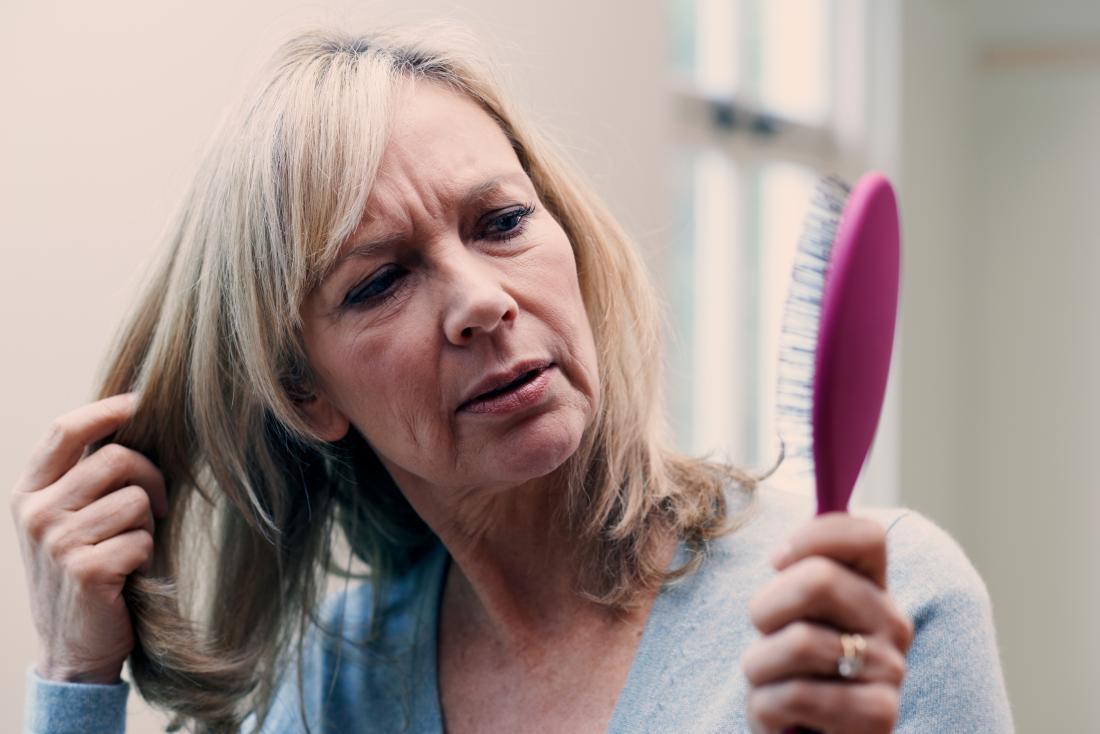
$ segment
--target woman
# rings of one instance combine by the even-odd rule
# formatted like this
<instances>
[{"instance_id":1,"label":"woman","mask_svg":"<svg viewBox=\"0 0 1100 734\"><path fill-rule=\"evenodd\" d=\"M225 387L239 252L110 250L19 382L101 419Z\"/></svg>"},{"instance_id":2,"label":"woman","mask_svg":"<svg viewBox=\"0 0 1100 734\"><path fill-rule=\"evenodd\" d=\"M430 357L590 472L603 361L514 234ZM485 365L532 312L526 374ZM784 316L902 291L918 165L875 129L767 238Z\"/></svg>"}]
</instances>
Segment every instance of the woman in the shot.
<instances>
[{"instance_id":1,"label":"woman","mask_svg":"<svg viewBox=\"0 0 1100 734\"><path fill-rule=\"evenodd\" d=\"M30 731L122 730L128 684L119 678L126 658L143 697L201 731L780 731L796 723L827 731L1003 731L1010 727L985 588L955 544L932 524L913 513L880 510L874 518L810 517L807 501L768 488L734 469L678 456L664 439L658 396L658 324L651 287L625 233L545 141L524 123L462 35L422 29L361 37L309 33L287 43L211 151L177 223L167 257L110 360L101 400L57 420L12 496L42 652L28 678ZM318 607L338 531L370 574Z\"/></svg>"}]
</instances>

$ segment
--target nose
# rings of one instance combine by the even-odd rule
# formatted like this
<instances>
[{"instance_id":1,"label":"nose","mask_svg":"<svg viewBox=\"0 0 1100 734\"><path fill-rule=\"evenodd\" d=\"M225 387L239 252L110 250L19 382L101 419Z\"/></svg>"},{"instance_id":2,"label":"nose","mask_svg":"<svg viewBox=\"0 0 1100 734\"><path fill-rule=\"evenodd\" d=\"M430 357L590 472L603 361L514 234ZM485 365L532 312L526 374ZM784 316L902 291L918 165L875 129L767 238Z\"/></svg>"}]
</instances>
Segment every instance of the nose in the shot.
<instances>
[{"instance_id":1,"label":"nose","mask_svg":"<svg viewBox=\"0 0 1100 734\"><path fill-rule=\"evenodd\" d=\"M452 262L447 312L444 317L444 329L447 340L456 345L466 345L479 335L491 333L503 325L515 321L519 306L503 286L500 273L493 268L477 260L476 256L465 254L459 256L459 262Z\"/></svg>"}]
</instances>

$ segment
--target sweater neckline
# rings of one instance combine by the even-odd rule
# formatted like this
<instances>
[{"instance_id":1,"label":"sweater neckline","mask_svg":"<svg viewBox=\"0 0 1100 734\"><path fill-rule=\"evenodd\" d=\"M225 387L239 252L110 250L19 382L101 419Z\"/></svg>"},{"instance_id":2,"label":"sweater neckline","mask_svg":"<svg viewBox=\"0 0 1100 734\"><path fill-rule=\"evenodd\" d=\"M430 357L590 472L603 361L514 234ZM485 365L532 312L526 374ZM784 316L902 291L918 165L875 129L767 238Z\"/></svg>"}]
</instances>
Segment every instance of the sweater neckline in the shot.
<instances>
[{"instance_id":1,"label":"sweater neckline","mask_svg":"<svg viewBox=\"0 0 1100 734\"><path fill-rule=\"evenodd\" d=\"M625 682L614 707L607 732L633 731L637 721L644 721L644 710L654 701L653 691L663 684L674 642L675 615L670 614L676 607L682 591L674 582L665 584L658 593L651 608ZM413 680L419 682L415 687L411 731L444 732L438 668L438 643L442 596L451 558L442 542L438 544L426 568L425 591L417 610L417 617ZM666 570L684 565L690 552L681 538Z\"/></svg>"}]
</instances>

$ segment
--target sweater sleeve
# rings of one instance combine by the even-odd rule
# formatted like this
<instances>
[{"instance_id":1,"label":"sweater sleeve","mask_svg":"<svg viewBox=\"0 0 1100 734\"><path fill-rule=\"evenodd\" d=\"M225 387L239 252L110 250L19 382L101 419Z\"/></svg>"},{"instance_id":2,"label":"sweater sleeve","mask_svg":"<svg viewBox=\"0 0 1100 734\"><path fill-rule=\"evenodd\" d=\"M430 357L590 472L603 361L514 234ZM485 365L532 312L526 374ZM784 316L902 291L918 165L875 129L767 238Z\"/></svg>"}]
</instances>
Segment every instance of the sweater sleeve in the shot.
<instances>
[{"instance_id":1,"label":"sweater sleeve","mask_svg":"<svg viewBox=\"0 0 1100 734\"><path fill-rule=\"evenodd\" d=\"M130 684L124 680L112 685L60 682L43 679L37 675L32 664L27 670L27 690L24 719L24 734L125 734L126 708ZM298 707L299 700L294 675L285 675L275 697L271 713L261 732L256 732L256 716L250 712L239 730L246 734L288 734L299 730Z\"/></svg>"},{"instance_id":2,"label":"sweater sleeve","mask_svg":"<svg viewBox=\"0 0 1100 734\"><path fill-rule=\"evenodd\" d=\"M991 601L983 581L957 542L938 526L917 512L908 511L893 522L887 532L889 560L888 582L893 596L914 622L915 637L907 656L907 675L903 683L897 732L904 734L922 732L986 732L1000 734L1014 731L996 640Z\"/></svg>"},{"instance_id":3,"label":"sweater sleeve","mask_svg":"<svg viewBox=\"0 0 1100 734\"><path fill-rule=\"evenodd\" d=\"M129 683L125 681L110 685L102 684L72 683L46 680L38 676L32 664L27 670L27 683L24 718L24 734L124 734Z\"/></svg>"}]
</instances>

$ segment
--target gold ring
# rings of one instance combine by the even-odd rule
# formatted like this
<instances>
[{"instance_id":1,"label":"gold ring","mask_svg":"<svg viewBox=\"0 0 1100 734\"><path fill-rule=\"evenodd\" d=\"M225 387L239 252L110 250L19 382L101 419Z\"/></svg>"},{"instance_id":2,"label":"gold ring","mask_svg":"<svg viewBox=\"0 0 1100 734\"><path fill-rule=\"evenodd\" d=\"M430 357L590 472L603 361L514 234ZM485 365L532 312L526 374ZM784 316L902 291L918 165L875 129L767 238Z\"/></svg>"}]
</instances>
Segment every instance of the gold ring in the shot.
<instances>
[{"instance_id":1,"label":"gold ring","mask_svg":"<svg viewBox=\"0 0 1100 734\"><path fill-rule=\"evenodd\" d=\"M867 644L866 639L859 633L842 633L840 637L843 653L838 659L837 666L838 674L845 679L852 679L857 678L864 666Z\"/></svg>"}]
</instances>

